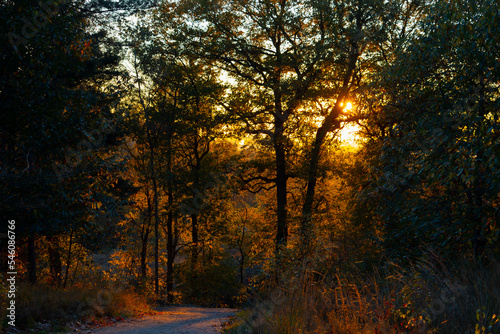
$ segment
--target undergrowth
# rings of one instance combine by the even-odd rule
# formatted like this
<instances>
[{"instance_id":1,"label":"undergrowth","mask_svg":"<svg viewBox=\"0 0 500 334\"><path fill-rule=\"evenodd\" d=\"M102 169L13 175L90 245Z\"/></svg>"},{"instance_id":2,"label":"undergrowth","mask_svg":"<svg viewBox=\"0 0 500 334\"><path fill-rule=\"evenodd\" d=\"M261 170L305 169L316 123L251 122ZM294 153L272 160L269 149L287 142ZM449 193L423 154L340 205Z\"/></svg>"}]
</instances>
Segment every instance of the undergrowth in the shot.
<instances>
[{"instance_id":1,"label":"undergrowth","mask_svg":"<svg viewBox=\"0 0 500 334\"><path fill-rule=\"evenodd\" d=\"M500 333L500 323L498 319L500 307L500 265L497 261L485 265L467 257L457 264L445 264L443 260L433 253L408 268L388 264L384 269L367 272L354 270L330 273L326 275L319 274L325 269L307 265L303 265L294 271L287 271L268 285L265 291L254 297L251 307L239 313L237 321L225 331L233 334L252 333L327 333L331 334L368 333L379 334L402 333L442 333L491 334Z\"/></svg>"},{"instance_id":2,"label":"undergrowth","mask_svg":"<svg viewBox=\"0 0 500 334\"><path fill-rule=\"evenodd\" d=\"M116 288L103 287L95 288L76 287L65 289L39 285L31 285L24 283L19 283L15 299L16 305L15 323L17 329L27 329L34 328L41 323L49 323L52 329L58 327L64 328L65 324L72 322L91 323L107 317L127 317L152 312L144 297L136 293ZM6 329L8 327L4 304L8 301L2 298L2 328Z\"/></svg>"}]
</instances>

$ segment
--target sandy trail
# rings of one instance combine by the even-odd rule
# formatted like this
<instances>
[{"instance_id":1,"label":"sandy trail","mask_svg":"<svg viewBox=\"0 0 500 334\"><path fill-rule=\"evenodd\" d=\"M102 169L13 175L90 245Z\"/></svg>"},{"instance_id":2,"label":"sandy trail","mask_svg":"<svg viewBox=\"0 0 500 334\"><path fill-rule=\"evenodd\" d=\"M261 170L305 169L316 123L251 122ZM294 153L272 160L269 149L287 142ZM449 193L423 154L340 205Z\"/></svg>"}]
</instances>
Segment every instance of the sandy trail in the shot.
<instances>
[{"instance_id":1,"label":"sandy trail","mask_svg":"<svg viewBox=\"0 0 500 334\"><path fill-rule=\"evenodd\" d=\"M118 323L113 326L100 329L88 330L80 333L113 334L164 334L210 334L221 333L222 327L222 323L227 321L230 317L235 315L236 310L232 309L216 308L206 308L186 306L171 306L160 309L158 314L146 316L139 319L132 319Z\"/></svg>"}]
</instances>

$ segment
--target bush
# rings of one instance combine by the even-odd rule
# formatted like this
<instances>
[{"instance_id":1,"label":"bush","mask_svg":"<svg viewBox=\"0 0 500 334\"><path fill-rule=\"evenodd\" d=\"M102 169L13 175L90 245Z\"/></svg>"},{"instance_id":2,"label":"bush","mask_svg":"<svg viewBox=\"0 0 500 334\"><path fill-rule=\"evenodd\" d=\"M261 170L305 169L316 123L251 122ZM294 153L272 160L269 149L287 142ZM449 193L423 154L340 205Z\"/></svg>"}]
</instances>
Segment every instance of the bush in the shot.
<instances>
[{"instance_id":1,"label":"bush","mask_svg":"<svg viewBox=\"0 0 500 334\"><path fill-rule=\"evenodd\" d=\"M240 289L240 285L237 278L237 267L233 260L225 258L211 263L205 264L200 263L192 270L190 262L186 262L176 267L177 273L177 281L181 282L176 289L178 292L177 301L184 303L210 307L234 307L237 302Z\"/></svg>"},{"instance_id":2,"label":"bush","mask_svg":"<svg viewBox=\"0 0 500 334\"><path fill-rule=\"evenodd\" d=\"M251 308L240 313L239 320L227 332L232 333L364 333L472 333L489 334L500 333L500 323L497 312L500 308L500 264L494 263L484 265L467 258L454 266L448 265L433 253L428 257L407 270L394 266L382 273L376 270L368 274L358 272L351 274L345 272L319 278L314 269L302 268L270 288L264 298L256 298Z\"/></svg>"},{"instance_id":3,"label":"bush","mask_svg":"<svg viewBox=\"0 0 500 334\"><path fill-rule=\"evenodd\" d=\"M134 293L110 288L73 288L69 289L53 288L45 286L37 285L32 286L24 283L19 283L16 295L16 326L22 328L31 327L40 322L48 322L56 324L64 324L75 321L89 321L108 316L113 317L121 316L122 317L131 316L151 311L144 298ZM3 327L7 326L4 320ZM4 319L6 314L1 314Z\"/></svg>"}]
</instances>

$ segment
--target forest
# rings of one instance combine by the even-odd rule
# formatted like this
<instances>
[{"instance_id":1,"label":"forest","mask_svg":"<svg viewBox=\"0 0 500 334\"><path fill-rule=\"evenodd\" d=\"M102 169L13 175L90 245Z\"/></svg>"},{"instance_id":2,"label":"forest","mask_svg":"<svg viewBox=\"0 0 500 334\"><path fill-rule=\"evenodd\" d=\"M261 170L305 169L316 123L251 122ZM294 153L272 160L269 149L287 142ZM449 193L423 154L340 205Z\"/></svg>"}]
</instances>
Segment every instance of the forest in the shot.
<instances>
[{"instance_id":1,"label":"forest","mask_svg":"<svg viewBox=\"0 0 500 334\"><path fill-rule=\"evenodd\" d=\"M183 305L238 308L238 315L225 327L225 333L500 333L500 1L488 0L0 0L0 280L0 327L5 332L45 333L70 331L74 322L92 324L154 312L158 306Z\"/></svg>"}]
</instances>

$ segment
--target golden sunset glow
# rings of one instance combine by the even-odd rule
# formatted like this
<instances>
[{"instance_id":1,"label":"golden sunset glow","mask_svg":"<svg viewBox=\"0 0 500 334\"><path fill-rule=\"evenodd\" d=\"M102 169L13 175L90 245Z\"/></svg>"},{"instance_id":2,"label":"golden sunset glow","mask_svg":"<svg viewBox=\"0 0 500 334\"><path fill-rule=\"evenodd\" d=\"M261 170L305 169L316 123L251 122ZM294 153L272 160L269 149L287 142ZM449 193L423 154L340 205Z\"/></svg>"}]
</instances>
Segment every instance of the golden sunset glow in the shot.
<instances>
[{"instance_id":1,"label":"golden sunset glow","mask_svg":"<svg viewBox=\"0 0 500 334\"><path fill-rule=\"evenodd\" d=\"M359 137L358 136L359 126L356 124L347 124L341 129L340 134L340 140L342 141L343 145L347 145L355 147L359 146L358 145L358 141Z\"/></svg>"},{"instance_id":2,"label":"golden sunset glow","mask_svg":"<svg viewBox=\"0 0 500 334\"><path fill-rule=\"evenodd\" d=\"M353 106L351 102L347 102L344 108L345 112L346 111L352 110ZM340 105L343 106L343 103Z\"/></svg>"}]
</instances>

